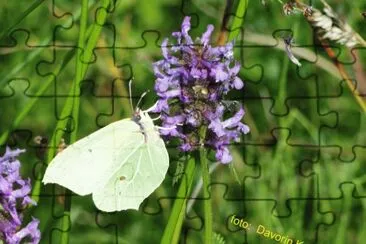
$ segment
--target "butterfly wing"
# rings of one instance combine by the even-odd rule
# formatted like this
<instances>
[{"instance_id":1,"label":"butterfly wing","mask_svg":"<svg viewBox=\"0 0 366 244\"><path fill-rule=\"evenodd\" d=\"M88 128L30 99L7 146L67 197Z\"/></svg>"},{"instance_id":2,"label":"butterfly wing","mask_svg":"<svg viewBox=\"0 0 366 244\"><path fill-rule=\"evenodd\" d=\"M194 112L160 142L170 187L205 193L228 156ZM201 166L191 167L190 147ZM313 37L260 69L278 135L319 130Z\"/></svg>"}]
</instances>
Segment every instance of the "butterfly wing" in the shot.
<instances>
[{"instance_id":1,"label":"butterfly wing","mask_svg":"<svg viewBox=\"0 0 366 244\"><path fill-rule=\"evenodd\" d=\"M121 155L127 155L131 150L135 149L135 142L134 138L140 133L140 128L136 123L129 119L125 119L110 124L68 146L65 150L56 155L49 165L46 171L42 182L46 184L49 183L56 183L65 187L80 195L86 195L91 193L104 185L106 181L119 165L121 162Z\"/></svg>"},{"instance_id":2,"label":"butterfly wing","mask_svg":"<svg viewBox=\"0 0 366 244\"><path fill-rule=\"evenodd\" d=\"M129 156L123 152L119 155L121 162L120 166L111 176L104 187L94 192L93 193L93 200L98 209L108 212L117 211L128 209L138 209L141 202L151 194L163 181L169 165L169 158L167 150L163 141L156 130L153 127L145 128L145 136L141 132L134 140L134 149L130 150Z\"/></svg>"}]
</instances>

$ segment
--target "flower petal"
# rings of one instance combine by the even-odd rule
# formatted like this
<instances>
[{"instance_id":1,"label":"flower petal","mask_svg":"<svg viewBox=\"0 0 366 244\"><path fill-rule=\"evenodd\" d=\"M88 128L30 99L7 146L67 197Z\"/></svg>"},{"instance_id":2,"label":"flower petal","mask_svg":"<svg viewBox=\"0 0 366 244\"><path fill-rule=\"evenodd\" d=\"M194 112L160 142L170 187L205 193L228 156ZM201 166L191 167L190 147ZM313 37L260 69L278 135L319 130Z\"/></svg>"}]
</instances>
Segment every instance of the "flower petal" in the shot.
<instances>
[{"instance_id":1,"label":"flower petal","mask_svg":"<svg viewBox=\"0 0 366 244\"><path fill-rule=\"evenodd\" d=\"M211 35L213 31L214 27L213 25L209 25L208 24L207 29L205 33L204 32L201 38L201 45L202 43L205 47L207 45L210 40Z\"/></svg>"},{"instance_id":2,"label":"flower petal","mask_svg":"<svg viewBox=\"0 0 366 244\"><path fill-rule=\"evenodd\" d=\"M232 157L227 147L222 147L217 149L216 155L215 155L217 160L224 164L230 163L232 161Z\"/></svg>"},{"instance_id":3,"label":"flower petal","mask_svg":"<svg viewBox=\"0 0 366 244\"><path fill-rule=\"evenodd\" d=\"M189 29L190 31L191 26L190 21L191 17L187 16L186 16L183 21L181 28L182 35L186 41L186 44L190 45L194 43L193 42L191 38L188 33Z\"/></svg>"},{"instance_id":4,"label":"flower petal","mask_svg":"<svg viewBox=\"0 0 366 244\"><path fill-rule=\"evenodd\" d=\"M244 87L244 83L243 82L239 77L235 77L233 83L233 84L235 88L235 89L239 90L243 88Z\"/></svg>"}]
</instances>

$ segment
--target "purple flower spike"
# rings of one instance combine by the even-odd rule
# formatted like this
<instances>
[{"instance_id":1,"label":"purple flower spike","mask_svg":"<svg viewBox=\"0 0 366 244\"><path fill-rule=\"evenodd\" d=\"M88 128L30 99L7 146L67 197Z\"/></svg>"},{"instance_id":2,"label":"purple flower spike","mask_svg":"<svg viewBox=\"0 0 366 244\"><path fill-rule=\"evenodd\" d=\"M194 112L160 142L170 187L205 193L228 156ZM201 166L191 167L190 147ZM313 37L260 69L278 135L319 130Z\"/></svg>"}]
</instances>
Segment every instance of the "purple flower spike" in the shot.
<instances>
[{"instance_id":1,"label":"purple flower spike","mask_svg":"<svg viewBox=\"0 0 366 244\"><path fill-rule=\"evenodd\" d=\"M37 205L28 195L31 192L30 179L24 180L19 176L20 163L16 158L19 154L24 152L26 150L21 150L17 149L13 151L7 147L4 155L0 159L0 240L4 239L6 243L17 244L22 242L25 237L30 239L33 244L39 243L40 239L40 232L38 228L39 221L34 218L26 227L21 228L23 216L20 209L24 209L29 204Z\"/></svg>"},{"instance_id":2,"label":"purple flower spike","mask_svg":"<svg viewBox=\"0 0 366 244\"><path fill-rule=\"evenodd\" d=\"M241 106L230 119L223 101L223 96L233 89L239 90L244 87L244 83L238 76L240 68L240 63L234 60L233 49L233 42L228 43L224 46L214 47L210 46L210 38L214 29L213 25L208 25L206 31L194 43L188 33L191 28L190 17L185 17L181 26L181 31L171 34L177 40L175 45L169 44L167 39L163 40L162 47L163 59L158 61L153 64L154 73L156 77L155 90L159 98L154 112L161 113L162 126L161 135L167 139L177 138L181 141L180 150L186 152L197 150L203 144L216 152L216 159L223 163L229 163L233 159L227 146L233 141L239 141L241 135L249 133L249 127L241 122L244 115L244 110ZM205 138L201 138L199 132L201 127L207 128Z\"/></svg>"}]
</instances>

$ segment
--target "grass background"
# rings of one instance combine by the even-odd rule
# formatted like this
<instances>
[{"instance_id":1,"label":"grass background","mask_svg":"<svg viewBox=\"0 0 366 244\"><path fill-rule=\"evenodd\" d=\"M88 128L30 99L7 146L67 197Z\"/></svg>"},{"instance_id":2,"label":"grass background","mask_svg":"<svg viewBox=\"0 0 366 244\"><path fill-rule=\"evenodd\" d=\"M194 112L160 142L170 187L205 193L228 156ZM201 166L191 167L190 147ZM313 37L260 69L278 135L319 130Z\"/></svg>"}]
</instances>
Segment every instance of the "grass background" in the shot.
<instances>
[{"instance_id":1,"label":"grass background","mask_svg":"<svg viewBox=\"0 0 366 244\"><path fill-rule=\"evenodd\" d=\"M178 30L185 14L192 16L192 37L200 36L209 23L215 26L213 42L218 38L226 1L208 0L114 1L105 12L100 6L109 1L90 1L85 16L85 41L78 42L82 28L80 23L82 9L80 1L58 1L0 2L0 60L1 64L0 77L0 143L3 152L6 145L28 149L21 157L23 177L31 177L33 188L39 187L40 192L33 192L33 198L39 199L38 206L27 210L25 220L32 215L40 219L42 243L60 243L62 233L67 233L70 243L159 243L171 212L178 185L173 184L184 164L179 153L173 147L169 148L171 162L165 181L142 205L139 212L132 210L109 214L98 212L93 204L91 197L65 197L65 190L57 186L45 186L38 184L46 167L47 157L52 158L53 150L41 160L38 156L41 149L32 140L37 135L58 139L65 138L67 143L87 135L111 122L130 116L127 88L128 81L134 76L133 94L135 98L148 89L153 90L154 80L151 63L162 58L159 45L165 37ZM227 98L243 101L246 111L244 122L250 126L251 133L243 137L241 143L231 146L234 159L232 165L218 165L212 174L210 191L213 208L213 230L228 243L271 243L275 242L255 233L257 225L262 225L276 233L310 243L362 243L366 238L365 146L365 114L323 50L315 45L313 31L301 14L285 16L278 1L249 1L247 14L235 42L235 56L243 65L239 75L245 82L244 90L230 93ZM180 239L182 243L203 243L203 199L199 193L184 221ZM366 59L365 49L359 48L351 51L336 45L334 49L350 75L361 88L366 81L362 72ZM365 33L365 20L360 13L366 8L362 1L349 2L336 0L328 0L329 4L359 33ZM311 52L309 60L301 59L301 69L291 63L283 51L277 47L282 37L294 33L295 43L303 49L294 49L299 55ZM247 232L229 222L233 214L253 225ZM145 108L151 106L157 97L151 91L144 103ZM75 121L74 108L69 101L80 102L79 118ZM240 19L233 16L238 0L234 2L228 24ZM200 179L200 169L197 165L193 188ZM70 215L67 208L65 219L64 204L71 199ZM320 3L313 1L314 6L320 8ZM71 88L80 86L80 92ZM103 14L107 18L103 26Z\"/></svg>"}]
</instances>

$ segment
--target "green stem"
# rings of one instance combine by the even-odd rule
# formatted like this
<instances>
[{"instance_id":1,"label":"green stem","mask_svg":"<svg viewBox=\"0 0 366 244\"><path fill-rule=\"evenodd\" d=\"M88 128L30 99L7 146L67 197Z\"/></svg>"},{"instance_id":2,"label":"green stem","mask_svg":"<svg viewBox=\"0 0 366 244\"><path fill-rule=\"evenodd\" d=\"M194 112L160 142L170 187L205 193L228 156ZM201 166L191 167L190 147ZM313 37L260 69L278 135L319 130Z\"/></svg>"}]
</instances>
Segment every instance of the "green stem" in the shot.
<instances>
[{"instance_id":1,"label":"green stem","mask_svg":"<svg viewBox=\"0 0 366 244\"><path fill-rule=\"evenodd\" d=\"M65 195L64 210L62 220L62 224L61 222L63 233L62 231L60 243L63 244L68 244L69 242L69 233L71 226L70 212L71 208L71 191L67 189L66 188Z\"/></svg>"},{"instance_id":2,"label":"green stem","mask_svg":"<svg viewBox=\"0 0 366 244\"><path fill-rule=\"evenodd\" d=\"M228 37L228 42L233 41L240 33L241 29L240 29L244 24L244 19L248 6L248 4L249 0L240 0L238 4L235 12L235 16L233 21L230 27L230 31L231 30Z\"/></svg>"},{"instance_id":3,"label":"green stem","mask_svg":"<svg viewBox=\"0 0 366 244\"><path fill-rule=\"evenodd\" d=\"M80 30L79 35L77 55L76 66L76 71L75 69L76 76L74 82L74 96L75 94L72 115L73 119L74 117L75 127L71 134L70 139L70 144L76 141L78 128L79 123L78 122L79 115L80 99L79 93L80 83L83 79L82 72L83 63L82 58L82 54L84 50L85 36L86 31L87 27L88 11L88 0L82 0L82 9L80 23Z\"/></svg>"},{"instance_id":4,"label":"green stem","mask_svg":"<svg viewBox=\"0 0 366 244\"><path fill-rule=\"evenodd\" d=\"M177 196L174 202L173 208L163 234L161 241L162 244L178 243L179 241L182 226L185 215L186 209L186 204L190 194L193 182L195 170L196 162L194 157L190 157L187 162L185 173L185 177L182 178L178 191Z\"/></svg>"},{"instance_id":5,"label":"green stem","mask_svg":"<svg viewBox=\"0 0 366 244\"><path fill-rule=\"evenodd\" d=\"M93 52L95 47L97 43L102 29L106 20L107 16L107 11L110 0L103 0L102 5L102 9L99 9L96 15L96 19L95 22L92 27L90 36L87 43L85 47L84 56L83 58L84 62L90 62L92 57L94 54ZM85 77L88 67L89 67L88 63L83 63L81 70L81 77Z\"/></svg>"},{"instance_id":6,"label":"green stem","mask_svg":"<svg viewBox=\"0 0 366 244\"><path fill-rule=\"evenodd\" d=\"M50 77L42 86L38 91L36 94L34 99L30 100L30 102L26 104L26 105L21 112L14 121L12 127L4 133L0 139L0 144L2 144L6 141L8 136L9 136L11 129L12 128L16 128L19 124L29 112L38 100L37 97L42 95L47 89L52 82L54 81L54 77L50 75ZM62 64L56 68L56 70L54 73L56 77L57 77L59 73L63 70L74 55L74 50L70 50L66 55ZM34 183L32 190L32 199L36 202L40 201L39 200L40 193L41 189L41 181L39 180L35 180ZM40 179L42 177L41 172L42 171L38 171L36 179Z\"/></svg>"},{"instance_id":7,"label":"green stem","mask_svg":"<svg viewBox=\"0 0 366 244\"><path fill-rule=\"evenodd\" d=\"M90 27L91 31L88 30L86 33L91 33L88 42L84 51L84 60L89 61L92 55L92 52L98 39L101 29L105 22L107 15L105 11L100 10L102 13L98 15L95 23ZM65 133L64 129L67 125L67 119L62 119L57 122L55 129L50 141L46 161L47 163L51 162L51 161L55 154L58 144ZM71 115L74 98L74 86L70 90L68 98L66 101L61 113L61 118L66 118ZM34 185L32 192L32 196L34 196L34 199L37 203L39 201L39 197L41 186L41 182L37 180ZM105 9L107 9L109 4L109 0L104 0L101 6ZM86 73L86 69L85 66L88 66L88 64L83 64L81 75L82 73L82 80ZM37 179L41 179L41 173L37 174Z\"/></svg>"},{"instance_id":8,"label":"green stem","mask_svg":"<svg viewBox=\"0 0 366 244\"><path fill-rule=\"evenodd\" d=\"M210 179L208 163L207 156L207 150L203 147L201 147L200 152L200 158L202 174L203 182L203 186L204 208L204 229L205 243L211 243L212 239L212 229L213 225L212 220L212 206L210 194L209 189L210 183Z\"/></svg>"},{"instance_id":9,"label":"green stem","mask_svg":"<svg viewBox=\"0 0 366 244\"><path fill-rule=\"evenodd\" d=\"M84 79L88 65L93 54L93 49L94 49L100 34L102 28L106 20L107 12L101 9L107 9L109 4L109 0L103 0L102 4L102 8L98 9L98 13L96 16L95 22L92 26L91 33L87 43L84 48L78 47L82 52L84 58L78 57L77 63L78 61L82 64L76 65L79 69L75 75L79 77L78 84L74 84L72 88L69 93L68 99L66 101L60 116L62 118L66 118L78 112L79 111L73 112L74 107L78 105L79 101L78 99L74 100L75 92L75 88L79 90L80 82ZM58 121L54 132L49 145L50 149L47 155L47 162L50 162L54 156L57 146L65 132L64 130L67 126L67 119L63 119ZM85 36L85 31L83 35Z\"/></svg>"},{"instance_id":10,"label":"green stem","mask_svg":"<svg viewBox=\"0 0 366 244\"><path fill-rule=\"evenodd\" d=\"M87 27L88 13L88 0L82 0L82 9L80 21L80 29L78 43L78 48L76 58L77 58L76 63L75 78L73 86L73 94L74 96L72 110L72 116L74 120L75 124L74 130L71 132L70 139L70 144L74 143L77 138L78 124L79 118L80 100L79 91L80 83L83 78L82 73L82 69L83 65L81 56L84 50L85 36L86 31ZM71 202L71 195L69 190L66 190L64 208L64 214L62 218L62 231L60 243L63 244L69 244L69 231L67 231L71 224L70 218Z\"/></svg>"},{"instance_id":11,"label":"green stem","mask_svg":"<svg viewBox=\"0 0 366 244\"><path fill-rule=\"evenodd\" d=\"M208 244L212 242L212 231L213 227L212 218L212 206L210 194L209 190L210 184L210 176L208 164L207 153L207 149L202 145L199 150L199 152L201 167L203 183L204 213L204 243ZM206 127L202 127L200 131L200 135L201 141L202 142L206 136L206 132L207 128Z\"/></svg>"}]
</instances>

